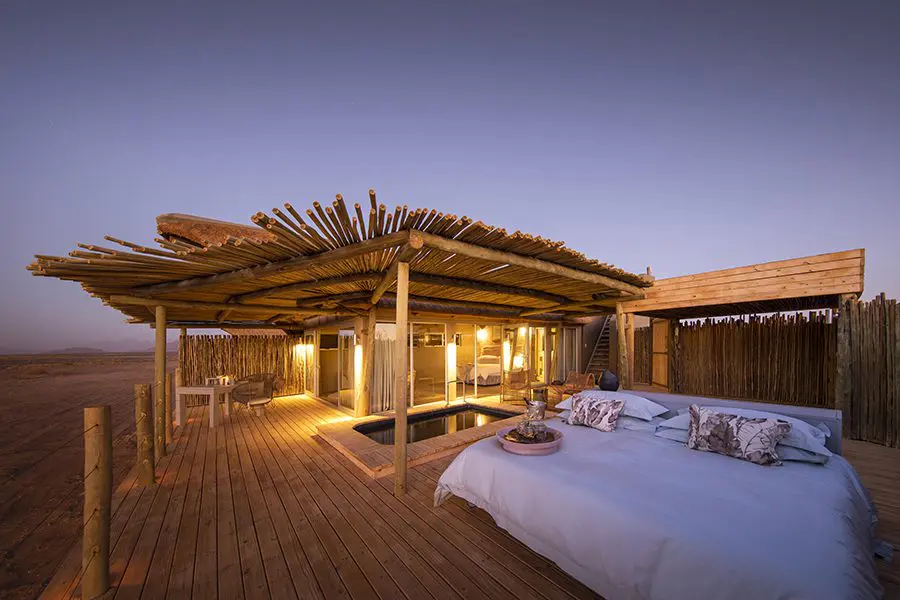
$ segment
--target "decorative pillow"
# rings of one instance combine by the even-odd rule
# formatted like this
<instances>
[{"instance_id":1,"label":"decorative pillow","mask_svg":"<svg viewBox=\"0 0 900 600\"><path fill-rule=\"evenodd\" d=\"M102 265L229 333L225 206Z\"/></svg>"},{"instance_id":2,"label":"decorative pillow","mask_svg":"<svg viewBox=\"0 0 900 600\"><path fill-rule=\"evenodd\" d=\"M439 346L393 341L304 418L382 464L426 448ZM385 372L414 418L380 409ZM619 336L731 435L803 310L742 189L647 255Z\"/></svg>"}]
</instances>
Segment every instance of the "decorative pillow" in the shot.
<instances>
[{"instance_id":1,"label":"decorative pillow","mask_svg":"<svg viewBox=\"0 0 900 600\"><path fill-rule=\"evenodd\" d=\"M761 465L779 465L781 462L776 451L776 444L790 432L792 426L785 421L759 418L750 418L722 413L695 405L690 406L690 427L687 445L691 449L713 452L749 461Z\"/></svg>"},{"instance_id":2,"label":"decorative pillow","mask_svg":"<svg viewBox=\"0 0 900 600\"><path fill-rule=\"evenodd\" d=\"M791 432L779 443L784 446L789 446L828 457L832 456L832 452L825 446L826 437L824 432L819 428L799 419L771 412L728 407L712 406L703 407L722 413L750 418L758 418L783 421L791 424ZM687 412L671 418L661 423L660 428L678 429L688 431L690 427L690 414Z\"/></svg>"},{"instance_id":3,"label":"decorative pillow","mask_svg":"<svg viewBox=\"0 0 900 600\"><path fill-rule=\"evenodd\" d=\"M567 423L568 419L571 414L571 410L563 410L557 415L562 421Z\"/></svg>"},{"instance_id":4,"label":"decorative pillow","mask_svg":"<svg viewBox=\"0 0 900 600\"><path fill-rule=\"evenodd\" d=\"M657 403L645 398L632 394L620 392L613 392L596 389L589 389L579 392L571 397L564 400L556 405L556 409L563 410L572 409L574 398L589 398L608 401L621 401L625 403L623 415L649 421L655 417L666 413L669 409Z\"/></svg>"},{"instance_id":5,"label":"decorative pillow","mask_svg":"<svg viewBox=\"0 0 900 600\"><path fill-rule=\"evenodd\" d=\"M567 422L571 425L585 425L604 432L611 432L615 430L617 418L624 407L624 401L611 401L586 398L576 398Z\"/></svg>"}]
</instances>

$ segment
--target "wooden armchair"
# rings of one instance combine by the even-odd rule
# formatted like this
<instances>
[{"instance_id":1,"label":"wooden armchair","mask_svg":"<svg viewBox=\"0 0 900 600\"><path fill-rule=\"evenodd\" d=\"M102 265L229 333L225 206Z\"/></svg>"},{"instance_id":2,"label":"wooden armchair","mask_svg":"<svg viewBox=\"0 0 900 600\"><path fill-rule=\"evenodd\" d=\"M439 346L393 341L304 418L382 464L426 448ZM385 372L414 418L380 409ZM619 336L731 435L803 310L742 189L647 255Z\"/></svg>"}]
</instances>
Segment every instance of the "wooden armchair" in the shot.
<instances>
[{"instance_id":1,"label":"wooden armchair","mask_svg":"<svg viewBox=\"0 0 900 600\"><path fill-rule=\"evenodd\" d=\"M532 382L532 374L531 370L522 369L514 371L510 371L503 374L503 379L501 385L501 402L522 403L526 403L530 397Z\"/></svg>"},{"instance_id":2,"label":"wooden armchair","mask_svg":"<svg viewBox=\"0 0 900 600\"><path fill-rule=\"evenodd\" d=\"M567 375L565 382L561 384L557 384L548 386L547 399L548 397L548 407L555 407L556 404L563 400L565 395L572 395L583 390L595 387L595 377L593 373L580 374L576 371L570 371Z\"/></svg>"}]
</instances>

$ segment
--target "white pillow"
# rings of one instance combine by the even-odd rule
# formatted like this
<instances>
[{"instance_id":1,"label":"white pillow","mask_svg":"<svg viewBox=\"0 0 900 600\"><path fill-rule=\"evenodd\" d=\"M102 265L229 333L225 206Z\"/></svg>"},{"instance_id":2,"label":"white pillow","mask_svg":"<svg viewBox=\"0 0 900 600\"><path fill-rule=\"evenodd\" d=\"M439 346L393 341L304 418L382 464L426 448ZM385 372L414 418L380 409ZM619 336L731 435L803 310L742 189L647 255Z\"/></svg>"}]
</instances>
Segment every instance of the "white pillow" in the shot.
<instances>
[{"instance_id":1,"label":"white pillow","mask_svg":"<svg viewBox=\"0 0 900 600\"><path fill-rule=\"evenodd\" d=\"M620 415L617 420L616 429L635 431L641 431L654 432L658 426L658 422L650 422L632 417L624 416ZM571 410L564 410L557 415L563 422L568 423L568 418L571 413ZM657 418L653 421L660 421L663 419ZM673 431L681 431L679 430L670 430Z\"/></svg>"},{"instance_id":2,"label":"white pillow","mask_svg":"<svg viewBox=\"0 0 900 600\"><path fill-rule=\"evenodd\" d=\"M607 391L598 389L587 389L574 395L580 397L611 401L621 400L625 403L622 415L649 421L655 417L667 412L669 409L648 399L628 393ZM564 400L556 405L556 409L571 410L573 396Z\"/></svg>"},{"instance_id":3,"label":"white pillow","mask_svg":"<svg viewBox=\"0 0 900 600\"><path fill-rule=\"evenodd\" d=\"M804 462L816 464L824 464L828 462L830 456L813 452L791 446L787 446L780 442L776 447L776 451L780 459L784 461ZM689 435L689 430L673 429L660 426L655 433L656 436L674 441L686 445Z\"/></svg>"},{"instance_id":4,"label":"white pillow","mask_svg":"<svg viewBox=\"0 0 900 600\"><path fill-rule=\"evenodd\" d=\"M725 414L742 416L748 418L758 418L779 419L792 424L791 431L779 444L793 447L829 457L833 454L825 446L826 437L824 432L817 427L799 419L771 412L748 409L714 406L706 406L709 408ZM671 418L661 423L659 427L664 428L688 431L690 426L690 413L684 413Z\"/></svg>"}]
</instances>

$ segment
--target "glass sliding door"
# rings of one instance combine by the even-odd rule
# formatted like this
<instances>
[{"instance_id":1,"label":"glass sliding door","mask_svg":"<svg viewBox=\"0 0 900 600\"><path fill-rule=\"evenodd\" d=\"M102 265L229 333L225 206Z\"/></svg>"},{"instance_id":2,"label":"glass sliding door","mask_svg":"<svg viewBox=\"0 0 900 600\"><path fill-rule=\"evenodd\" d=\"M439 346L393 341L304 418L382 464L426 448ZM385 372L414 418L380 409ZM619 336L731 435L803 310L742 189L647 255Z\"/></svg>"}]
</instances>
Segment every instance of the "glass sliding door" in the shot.
<instances>
[{"instance_id":1,"label":"glass sliding door","mask_svg":"<svg viewBox=\"0 0 900 600\"><path fill-rule=\"evenodd\" d=\"M354 359L355 335L352 330L341 330L339 333L339 346L338 350L339 354L339 397L338 406L353 409L355 404L354 369Z\"/></svg>"},{"instance_id":2,"label":"glass sliding door","mask_svg":"<svg viewBox=\"0 0 900 600\"><path fill-rule=\"evenodd\" d=\"M548 383L547 374L546 337L546 327L532 327L530 331L529 350L531 377L531 382L537 384Z\"/></svg>"},{"instance_id":3,"label":"glass sliding door","mask_svg":"<svg viewBox=\"0 0 900 600\"><path fill-rule=\"evenodd\" d=\"M502 361L503 347L503 330L501 326L493 325L474 325L474 331L473 350L475 358L473 363L467 365L466 374L467 381L471 388L470 394L478 398L482 398L499 395L503 369Z\"/></svg>"},{"instance_id":4,"label":"glass sliding door","mask_svg":"<svg viewBox=\"0 0 900 600\"><path fill-rule=\"evenodd\" d=\"M444 324L424 323L412 323L410 336L411 350L410 354L411 392L412 404L417 405L431 402L444 401L446 397L446 351L445 328Z\"/></svg>"},{"instance_id":5,"label":"glass sliding door","mask_svg":"<svg viewBox=\"0 0 900 600\"><path fill-rule=\"evenodd\" d=\"M337 332L323 332L319 334L318 369L318 396L340 407L354 408L354 372L353 368L354 334L352 330L341 330Z\"/></svg>"}]
</instances>

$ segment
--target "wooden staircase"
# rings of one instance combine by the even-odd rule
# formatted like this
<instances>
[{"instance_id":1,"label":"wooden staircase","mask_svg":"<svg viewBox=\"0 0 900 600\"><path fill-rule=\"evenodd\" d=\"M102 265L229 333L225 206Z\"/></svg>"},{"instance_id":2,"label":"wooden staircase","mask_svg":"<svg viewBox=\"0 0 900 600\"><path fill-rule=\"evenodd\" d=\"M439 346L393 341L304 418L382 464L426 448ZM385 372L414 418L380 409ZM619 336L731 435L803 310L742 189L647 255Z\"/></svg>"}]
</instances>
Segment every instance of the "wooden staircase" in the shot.
<instances>
[{"instance_id":1,"label":"wooden staircase","mask_svg":"<svg viewBox=\"0 0 900 600\"><path fill-rule=\"evenodd\" d=\"M603 370L608 368L610 356L610 324L612 320L612 316L608 315L603 317L604 321L602 325L589 361L586 371L588 373L593 373L598 381Z\"/></svg>"}]
</instances>

